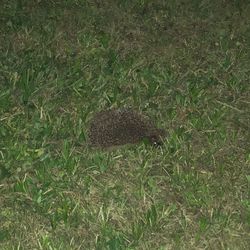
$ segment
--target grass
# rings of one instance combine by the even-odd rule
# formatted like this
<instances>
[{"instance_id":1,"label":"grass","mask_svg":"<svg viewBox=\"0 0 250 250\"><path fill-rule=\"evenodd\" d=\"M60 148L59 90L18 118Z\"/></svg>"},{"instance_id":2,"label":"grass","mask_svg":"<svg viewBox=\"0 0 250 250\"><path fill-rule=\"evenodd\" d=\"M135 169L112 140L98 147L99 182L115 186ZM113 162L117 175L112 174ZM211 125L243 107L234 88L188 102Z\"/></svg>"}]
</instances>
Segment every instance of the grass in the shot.
<instances>
[{"instance_id":1,"label":"grass","mask_svg":"<svg viewBox=\"0 0 250 250\"><path fill-rule=\"evenodd\" d=\"M0 168L0 249L9 249L247 249L250 244L250 132L250 54L249 1L126 1L42 1L3 1L0 13ZM93 114L101 109L126 106L135 107L155 119L158 125L170 132L161 149L142 144L120 148L112 151L102 151L90 149L86 145L87 124Z\"/></svg>"}]
</instances>

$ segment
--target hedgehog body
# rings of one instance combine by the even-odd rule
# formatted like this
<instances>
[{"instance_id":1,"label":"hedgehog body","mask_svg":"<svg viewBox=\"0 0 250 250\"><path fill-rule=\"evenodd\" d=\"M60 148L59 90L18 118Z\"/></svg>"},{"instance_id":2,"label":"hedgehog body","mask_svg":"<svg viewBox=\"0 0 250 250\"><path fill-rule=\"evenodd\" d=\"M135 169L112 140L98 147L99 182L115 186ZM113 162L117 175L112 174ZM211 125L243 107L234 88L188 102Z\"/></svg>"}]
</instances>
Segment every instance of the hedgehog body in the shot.
<instances>
[{"instance_id":1,"label":"hedgehog body","mask_svg":"<svg viewBox=\"0 0 250 250\"><path fill-rule=\"evenodd\" d=\"M94 115L93 119L91 120L88 134L90 145L96 147L106 148L114 146L137 143L145 139L149 140L149 142L155 145L159 145L162 141L162 136L163 138L166 132L162 129L158 129L150 119L131 109L124 108L122 109L113 109L102 111Z\"/></svg>"}]
</instances>

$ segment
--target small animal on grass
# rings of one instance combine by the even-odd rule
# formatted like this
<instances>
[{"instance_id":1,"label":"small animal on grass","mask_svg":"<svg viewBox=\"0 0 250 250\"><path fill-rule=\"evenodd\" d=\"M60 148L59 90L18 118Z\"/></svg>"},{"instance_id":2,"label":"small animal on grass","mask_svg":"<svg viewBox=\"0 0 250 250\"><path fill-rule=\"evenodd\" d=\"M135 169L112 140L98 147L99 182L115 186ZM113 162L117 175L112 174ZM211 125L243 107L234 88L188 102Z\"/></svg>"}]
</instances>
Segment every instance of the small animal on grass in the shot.
<instances>
[{"instance_id":1,"label":"small animal on grass","mask_svg":"<svg viewBox=\"0 0 250 250\"><path fill-rule=\"evenodd\" d=\"M132 109L126 108L122 108L118 109L112 109L101 111L95 114L91 120L89 125L88 138L90 146L101 148L107 148L115 146L119 146L127 144L133 144L138 143L142 141L147 141L151 144L157 146L162 145L162 140L166 135L165 130L157 128L151 118L149 118Z\"/></svg>"}]
</instances>

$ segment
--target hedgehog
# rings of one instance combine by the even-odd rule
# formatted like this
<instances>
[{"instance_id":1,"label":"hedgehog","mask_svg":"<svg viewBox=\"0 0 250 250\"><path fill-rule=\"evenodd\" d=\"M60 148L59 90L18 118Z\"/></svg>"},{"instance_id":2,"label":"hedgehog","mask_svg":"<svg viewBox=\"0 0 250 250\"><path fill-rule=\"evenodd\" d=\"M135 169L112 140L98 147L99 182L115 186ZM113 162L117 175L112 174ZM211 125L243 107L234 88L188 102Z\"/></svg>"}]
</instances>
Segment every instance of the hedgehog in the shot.
<instances>
[{"instance_id":1,"label":"hedgehog","mask_svg":"<svg viewBox=\"0 0 250 250\"><path fill-rule=\"evenodd\" d=\"M136 111L132 109L126 108L121 108L119 109L114 109L104 110L99 112L94 115L89 125L88 138L90 146L94 147L103 148L109 148L115 146L120 146L128 144L135 144L146 140L151 144L157 146L162 145L162 140L166 135L165 130L156 127L152 120Z\"/></svg>"}]
</instances>

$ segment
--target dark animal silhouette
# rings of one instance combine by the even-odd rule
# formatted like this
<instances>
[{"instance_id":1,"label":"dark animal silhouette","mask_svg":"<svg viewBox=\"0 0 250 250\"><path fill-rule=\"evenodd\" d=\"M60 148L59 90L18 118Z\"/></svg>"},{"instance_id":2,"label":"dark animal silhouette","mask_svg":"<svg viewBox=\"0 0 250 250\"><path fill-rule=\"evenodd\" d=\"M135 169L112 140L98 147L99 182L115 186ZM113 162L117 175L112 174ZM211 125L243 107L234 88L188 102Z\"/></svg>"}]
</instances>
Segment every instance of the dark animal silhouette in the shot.
<instances>
[{"instance_id":1,"label":"dark animal silhouette","mask_svg":"<svg viewBox=\"0 0 250 250\"><path fill-rule=\"evenodd\" d=\"M147 117L134 110L126 108L120 109L112 109L99 112L95 114L90 123L88 134L89 144L94 147L106 148L114 146L137 143L144 140L148 140L150 144L157 145L162 145L162 138L166 136L166 132L162 129L158 129L151 120Z\"/></svg>"}]
</instances>

